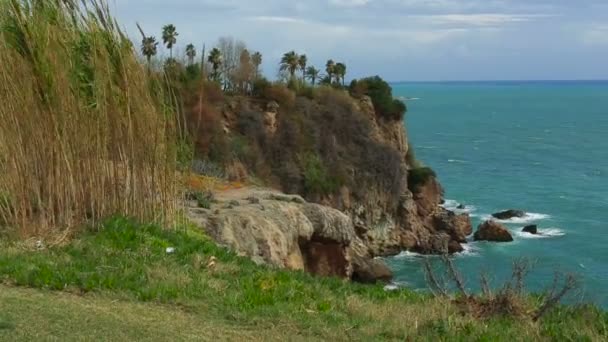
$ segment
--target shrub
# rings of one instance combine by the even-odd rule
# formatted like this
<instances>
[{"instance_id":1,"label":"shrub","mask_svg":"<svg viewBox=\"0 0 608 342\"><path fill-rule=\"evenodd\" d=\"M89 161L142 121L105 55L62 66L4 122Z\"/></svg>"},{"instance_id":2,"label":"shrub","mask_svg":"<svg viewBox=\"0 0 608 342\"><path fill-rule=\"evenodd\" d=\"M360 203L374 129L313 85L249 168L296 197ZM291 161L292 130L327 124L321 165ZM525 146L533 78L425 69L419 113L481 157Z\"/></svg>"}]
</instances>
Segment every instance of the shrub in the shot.
<instances>
[{"instance_id":1,"label":"shrub","mask_svg":"<svg viewBox=\"0 0 608 342\"><path fill-rule=\"evenodd\" d=\"M371 97L373 103L376 110L377 114L386 119L391 120L401 120L407 109L406 105L402 101L393 98L392 89L388 83L378 76L376 76L356 81L351 82L350 91L355 96L367 95Z\"/></svg>"},{"instance_id":2,"label":"shrub","mask_svg":"<svg viewBox=\"0 0 608 342\"><path fill-rule=\"evenodd\" d=\"M194 192L193 196L197 203L198 207L206 209L211 209L211 206L214 201L214 197L213 193L208 191L204 192L196 191L198 192Z\"/></svg>"},{"instance_id":3,"label":"shrub","mask_svg":"<svg viewBox=\"0 0 608 342\"><path fill-rule=\"evenodd\" d=\"M203 97L205 101L212 104L221 103L224 99L224 93L221 87L218 83L210 81L204 81L203 86Z\"/></svg>"},{"instance_id":4,"label":"shrub","mask_svg":"<svg viewBox=\"0 0 608 342\"><path fill-rule=\"evenodd\" d=\"M329 173L319 156L313 154L309 154L304 157L304 177L305 189L308 194L315 194L326 195L337 191L340 185L337 180L332 177Z\"/></svg>"},{"instance_id":5,"label":"shrub","mask_svg":"<svg viewBox=\"0 0 608 342\"><path fill-rule=\"evenodd\" d=\"M284 108L292 108L295 103L295 93L282 84L276 84L272 85L265 89L263 96L263 98L269 101L275 101Z\"/></svg>"},{"instance_id":6,"label":"shrub","mask_svg":"<svg viewBox=\"0 0 608 342\"><path fill-rule=\"evenodd\" d=\"M263 77L260 77L253 82L253 95L257 97L264 97L265 94L267 89L272 85L270 81Z\"/></svg>"},{"instance_id":7,"label":"shrub","mask_svg":"<svg viewBox=\"0 0 608 342\"><path fill-rule=\"evenodd\" d=\"M332 107L337 105L341 107L350 111L353 109L353 100L348 93L342 90L338 89L328 86L320 86L314 90L314 98L320 103L324 105Z\"/></svg>"},{"instance_id":8,"label":"shrub","mask_svg":"<svg viewBox=\"0 0 608 342\"><path fill-rule=\"evenodd\" d=\"M408 188L413 192L417 192L420 186L423 186L430 179L436 177L436 173L429 167L422 167L408 170Z\"/></svg>"}]
</instances>

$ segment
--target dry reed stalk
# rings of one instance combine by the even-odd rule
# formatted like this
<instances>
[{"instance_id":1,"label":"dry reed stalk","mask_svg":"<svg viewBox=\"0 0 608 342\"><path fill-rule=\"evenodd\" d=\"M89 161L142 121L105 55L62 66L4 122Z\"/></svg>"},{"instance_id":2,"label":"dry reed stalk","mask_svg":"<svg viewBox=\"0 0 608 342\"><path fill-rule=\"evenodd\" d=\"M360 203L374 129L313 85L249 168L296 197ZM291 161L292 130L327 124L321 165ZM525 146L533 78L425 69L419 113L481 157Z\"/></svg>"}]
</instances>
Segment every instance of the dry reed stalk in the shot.
<instances>
[{"instance_id":1,"label":"dry reed stalk","mask_svg":"<svg viewBox=\"0 0 608 342\"><path fill-rule=\"evenodd\" d=\"M117 27L103 1L85 0L79 7L68 1L5 0L0 2L0 118L0 226L10 227L24 237L56 233L76 227L86 222L96 222L111 215L126 215L145 221L166 221L172 218L176 209L175 145L176 141L175 114L166 102L170 97L163 94L163 80L148 74L138 60L131 43Z\"/></svg>"}]
</instances>

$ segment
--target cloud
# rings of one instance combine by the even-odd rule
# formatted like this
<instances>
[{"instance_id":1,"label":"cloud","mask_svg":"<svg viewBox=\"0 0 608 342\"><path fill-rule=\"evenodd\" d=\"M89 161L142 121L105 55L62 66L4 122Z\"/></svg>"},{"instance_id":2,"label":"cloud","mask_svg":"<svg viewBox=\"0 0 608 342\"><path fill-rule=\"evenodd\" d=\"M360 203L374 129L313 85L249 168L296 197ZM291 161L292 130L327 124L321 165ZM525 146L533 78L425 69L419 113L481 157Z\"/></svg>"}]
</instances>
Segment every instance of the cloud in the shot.
<instances>
[{"instance_id":1,"label":"cloud","mask_svg":"<svg viewBox=\"0 0 608 342\"><path fill-rule=\"evenodd\" d=\"M581 36L581 40L584 44L592 46L597 45L604 45L608 46L608 24L595 24L583 30Z\"/></svg>"},{"instance_id":2,"label":"cloud","mask_svg":"<svg viewBox=\"0 0 608 342\"><path fill-rule=\"evenodd\" d=\"M364 6L371 2L371 0L329 0L329 3L334 6L343 7L357 7Z\"/></svg>"},{"instance_id":3,"label":"cloud","mask_svg":"<svg viewBox=\"0 0 608 342\"><path fill-rule=\"evenodd\" d=\"M545 14L519 14L497 13L482 13L478 14L453 14L431 15L413 16L417 18L423 19L435 24L459 24L473 26L498 26L507 24L528 22L540 19L553 17L553 15Z\"/></svg>"}]
</instances>

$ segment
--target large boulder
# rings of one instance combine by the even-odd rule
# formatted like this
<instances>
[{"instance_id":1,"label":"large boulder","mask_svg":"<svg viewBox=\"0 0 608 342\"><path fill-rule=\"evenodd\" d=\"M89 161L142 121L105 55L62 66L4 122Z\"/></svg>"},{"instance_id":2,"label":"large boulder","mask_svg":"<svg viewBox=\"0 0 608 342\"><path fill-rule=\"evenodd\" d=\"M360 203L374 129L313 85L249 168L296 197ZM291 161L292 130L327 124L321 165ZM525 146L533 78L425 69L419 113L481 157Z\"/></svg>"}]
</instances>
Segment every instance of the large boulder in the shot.
<instances>
[{"instance_id":1,"label":"large boulder","mask_svg":"<svg viewBox=\"0 0 608 342\"><path fill-rule=\"evenodd\" d=\"M524 227L522 231L530 234L537 235L538 233L538 226L536 225L529 225L525 227Z\"/></svg>"},{"instance_id":2,"label":"large boulder","mask_svg":"<svg viewBox=\"0 0 608 342\"><path fill-rule=\"evenodd\" d=\"M512 236L505 226L497 222L489 220L483 223L479 226L477 231L474 236L475 241L482 241L505 242L510 242L514 240Z\"/></svg>"},{"instance_id":3,"label":"large boulder","mask_svg":"<svg viewBox=\"0 0 608 342\"><path fill-rule=\"evenodd\" d=\"M353 267L352 280L361 283L379 283L377 282L387 283L391 281L393 277L393 273L386 263L380 259L375 259L357 256L352 259Z\"/></svg>"},{"instance_id":4,"label":"large boulder","mask_svg":"<svg viewBox=\"0 0 608 342\"><path fill-rule=\"evenodd\" d=\"M520 210L516 210L510 209L512 210L507 210L499 212L492 214L493 217L500 220L506 220L514 218L522 218L526 216L525 212Z\"/></svg>"},{"instance_id":5,"label":"large boulder","mask_svg":"<svg viewBox=\"0 0 608 342\"><path fill-rule=\"evenodd\" d=\"M445 210L439 210L433 217L433 225L436 230L446 232L450 235L452 239L460 243L466 243L466 238L473 233L473 227L469 214L457 214L451 211Z\"/></svg>"},{"instance_id":6,"label":"large boulder","mask_svg":"<svg viewBox=\"0 0 608 342\"><path fill-rule=\"evenodd\" d=\"M353 224L350 218L336 209L306 202L299 196L291 196L263 189L237 189L235 190L216 194L216 199L219 203L211 210L199 209L193 203L189 209L189 217L205 230L207 234L220 244L226 246L241 255L278 267L299 270L305 270L316 275L351 278L352 272L350 245L356 237Z\"/></svg>"}]
</instances>

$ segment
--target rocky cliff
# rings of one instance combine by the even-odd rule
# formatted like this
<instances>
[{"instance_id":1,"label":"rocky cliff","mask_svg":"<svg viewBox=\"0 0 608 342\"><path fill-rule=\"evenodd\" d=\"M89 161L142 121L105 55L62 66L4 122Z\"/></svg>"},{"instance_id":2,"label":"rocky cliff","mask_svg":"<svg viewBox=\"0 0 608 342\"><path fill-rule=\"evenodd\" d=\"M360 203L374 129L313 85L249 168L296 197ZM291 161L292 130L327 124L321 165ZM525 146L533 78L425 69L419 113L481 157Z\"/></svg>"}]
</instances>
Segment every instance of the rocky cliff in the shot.
<instances>
[{"instance_id":1,"label":"rocky cliff","mask_svg":"<svg viewBox=\"0 0 608 342\"><path fill-rule=\"evenodd\" d=\"M468 215L458 215L442 208L443 189L433 174L416 180L417 184L408 184L408 176L417 171L416 165L408 165L408 139L403 121L385 119L377 115L371 99L365 96L355 99L346 95L329 93L314 99L299 98L287 108L275 102L263 103L241 100L228 103L222 110L222 126L227 135L237 135L249 139L250 147L256 154L242 157L249 172L267 176L263 177L281 190L247 189L217 195L219 202L210 210L190 208L191 216L216 240L255 260L282 267L307 270L320 275L332 275L365 281L390 278L390 272L374 257L394 255L406 249L427 254L462 252L462 245L473 231ZM308 165L311 154L319 162ZM302 195L284 195L283 192Z\"/></svg>"}]
</instances>

